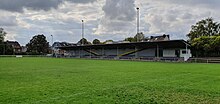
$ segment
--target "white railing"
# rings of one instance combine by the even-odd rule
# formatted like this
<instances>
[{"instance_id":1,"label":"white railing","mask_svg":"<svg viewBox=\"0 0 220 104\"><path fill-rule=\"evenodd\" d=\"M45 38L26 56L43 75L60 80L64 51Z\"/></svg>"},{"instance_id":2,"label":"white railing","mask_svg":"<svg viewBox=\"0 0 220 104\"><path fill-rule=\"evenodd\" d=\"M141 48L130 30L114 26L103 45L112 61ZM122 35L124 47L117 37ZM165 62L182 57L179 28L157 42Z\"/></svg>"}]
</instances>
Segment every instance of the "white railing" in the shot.
<instances>
[{"instance_id":1,"label":"white railing","mask_svg":"<svg viewBox=\"0 0 220 104\"><path fill-rule=\"evenodd\" d=\"M200 63L220 63L220 57L207 57L205 58L191 58L187 61L189 62Z\"/></svg>"}]
</instances>

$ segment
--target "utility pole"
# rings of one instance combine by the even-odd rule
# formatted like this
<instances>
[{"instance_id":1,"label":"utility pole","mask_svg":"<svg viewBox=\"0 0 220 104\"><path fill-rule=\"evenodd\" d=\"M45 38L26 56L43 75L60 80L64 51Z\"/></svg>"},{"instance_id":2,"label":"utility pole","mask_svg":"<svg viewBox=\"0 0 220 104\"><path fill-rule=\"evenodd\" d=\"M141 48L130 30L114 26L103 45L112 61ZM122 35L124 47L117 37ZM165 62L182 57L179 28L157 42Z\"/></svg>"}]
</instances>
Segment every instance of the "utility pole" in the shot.
<instances>
[{"instance_id":1,"label":"utility pole","mask_svg":"<svg viewBox=\"0 0 220 104\"><path fill-rule=\"evenodd\" d=\"M136 36L137 40L138 43L139 40L138 36L139 32L139 16L140 18L139 13L139 7L135 8L137 9L137 38Z\"/></svg>"}]
</instances>

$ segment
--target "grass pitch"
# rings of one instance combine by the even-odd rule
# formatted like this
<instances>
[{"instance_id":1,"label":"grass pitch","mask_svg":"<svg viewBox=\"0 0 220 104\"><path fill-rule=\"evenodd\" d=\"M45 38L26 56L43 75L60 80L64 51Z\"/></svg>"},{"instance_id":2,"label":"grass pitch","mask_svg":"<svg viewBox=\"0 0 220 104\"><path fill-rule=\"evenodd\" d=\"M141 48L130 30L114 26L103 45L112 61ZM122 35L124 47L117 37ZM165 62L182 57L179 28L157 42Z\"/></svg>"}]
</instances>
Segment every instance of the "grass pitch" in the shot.
<instances>
[{"instance_id":1,"label":"grass pitch","mask_svg":"<svg viewBox=\"0 0 220 104\"><path fill-rule=\"evenodd\" d=\"M208 103L212 104L216 103L220 103L220 64L202 64L180 63L139 62L125 61L90 60L76 59L64 59L42 58L0 58L0 104L14 104L18 103L27 104L62 104L72 103L76 104L81 103L95 103L93 104L114 103L124 104L132 103L136 104L141 103L173 103L177 104L182 103Z\"/></svg>"}]
</instances>

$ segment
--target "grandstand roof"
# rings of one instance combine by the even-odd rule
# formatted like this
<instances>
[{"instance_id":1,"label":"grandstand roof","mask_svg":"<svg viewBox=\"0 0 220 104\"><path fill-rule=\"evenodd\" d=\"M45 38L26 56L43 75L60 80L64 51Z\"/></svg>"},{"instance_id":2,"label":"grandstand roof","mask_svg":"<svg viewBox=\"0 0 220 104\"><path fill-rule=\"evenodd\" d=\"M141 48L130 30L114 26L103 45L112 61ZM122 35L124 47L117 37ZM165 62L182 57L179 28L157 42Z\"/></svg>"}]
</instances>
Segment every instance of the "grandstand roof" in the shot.
<instances>
[{"instance_id":1,"label":"grandstand roof","mask_svg":"<svg viewBox=\"0 0 220 104\"><path fill-rule=\"evenodd\" d=\"M168 40L166 41L157 41L141 42L127 43L123 43L109 44L105 44L91 45L75 46L68 46L58 47L58 48L66 50L79 49L90 49L88 48L96 49L105 48L109 49L118 48L132 48L136 47L147 48L154 48L158 47L163 48L185 48L187 44L189 47L190 45L184 40Z\"/></svg>"}]
</instances>

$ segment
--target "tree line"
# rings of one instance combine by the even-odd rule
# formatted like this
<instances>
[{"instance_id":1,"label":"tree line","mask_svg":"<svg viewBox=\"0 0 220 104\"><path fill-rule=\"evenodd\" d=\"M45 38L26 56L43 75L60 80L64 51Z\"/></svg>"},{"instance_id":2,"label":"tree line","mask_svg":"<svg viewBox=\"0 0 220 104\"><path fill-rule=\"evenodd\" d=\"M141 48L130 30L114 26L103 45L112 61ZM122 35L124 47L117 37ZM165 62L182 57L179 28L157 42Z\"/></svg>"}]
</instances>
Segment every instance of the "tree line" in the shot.
<instances>
[{"instance_id":1,"label":"tree line","mask_svg":"<svg viewBox=\"0 0 220 104\"><path fill-rule=\"evenodd\" d=\"M46 38L43 34L41 35L37 35L32 38L28 44L26 44L27 50L25 53L22 53L22 52L18 54L24 54L37 55L41 55L49 53L49 42L47 42ZM7 43L9 42L8 41L4 42L4 39L7 33L5 32L3 28L0 28L0 55L10 55L15 54L14 51L14 49L12 49L16 47L11 47L13 46L12 45Z\"/></svg>"},{"instance_id":2,"label":"tree line","mask_svg":"<svg viewBox=\"0 0 220 104\"><path fill-rule=\"evenodd\" d=\"M133 37L129 37L124 39L123 41L134 42L147 40L150 38L143 36L145 35L141 32L142 33L138 33ZM115 42L112 40L107 40L103 42L102 43L99 39L95 39L91 42L90 43L87 39L83 38L81 40L76 43L78 44L82 44L86 45L93 44L105 44L109 42Z\"/></svg>"}]
</instances>

